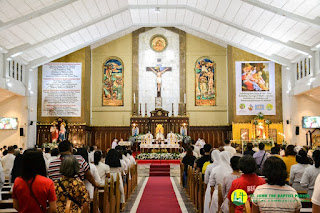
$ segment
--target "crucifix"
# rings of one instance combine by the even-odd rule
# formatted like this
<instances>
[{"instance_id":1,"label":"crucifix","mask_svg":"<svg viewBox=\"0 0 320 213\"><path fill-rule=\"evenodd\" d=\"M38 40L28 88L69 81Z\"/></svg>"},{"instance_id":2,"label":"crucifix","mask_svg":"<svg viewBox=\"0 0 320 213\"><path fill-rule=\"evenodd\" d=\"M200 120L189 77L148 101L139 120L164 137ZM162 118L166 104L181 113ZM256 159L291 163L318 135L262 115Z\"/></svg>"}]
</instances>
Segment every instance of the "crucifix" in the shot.
<instances>
[{"instance_id":1,"label":"crucifix","mask_svg":"<svg viewBox=\"0 0 320 213\"><path fill-rule=\"evenodd\" d=\"M157 97L161 97L161 92L162 78L162 74L163 74L168 71L172 71L172 68L170 67L163 67L160 65L156 66L158 67L146 67L147 72L148 71L151 71L156 74L157 78L156 76L157 90Z\"/></svg>"}]
</instances>

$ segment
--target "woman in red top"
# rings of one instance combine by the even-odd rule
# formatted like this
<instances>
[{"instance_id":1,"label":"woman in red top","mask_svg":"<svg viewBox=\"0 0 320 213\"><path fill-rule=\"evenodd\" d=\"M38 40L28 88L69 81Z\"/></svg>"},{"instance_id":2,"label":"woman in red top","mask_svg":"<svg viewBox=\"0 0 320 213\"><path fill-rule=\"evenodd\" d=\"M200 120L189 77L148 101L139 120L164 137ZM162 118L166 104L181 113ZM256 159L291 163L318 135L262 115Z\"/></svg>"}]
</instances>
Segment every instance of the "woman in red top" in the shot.
<instances>
[{"instance_id":1,"label":"woman in red top","mask_svg":"<svg viewBox=\"0 0 320 213\"><path fill-rule=\"evenodd\" d=\"M13 205L15 209L19 212L24 213L42 213L47 212L52 213L56 212L56 197L54 185L53 181L50 179L45 177L46 175L46 168L44 159L42 153L37 151L28 150L24 152L22 159L22 166L21 177L16 178L14 183L13 190ZM49 203L49 207L47 210L47 200Z\"/></svg>"}]
</instances>

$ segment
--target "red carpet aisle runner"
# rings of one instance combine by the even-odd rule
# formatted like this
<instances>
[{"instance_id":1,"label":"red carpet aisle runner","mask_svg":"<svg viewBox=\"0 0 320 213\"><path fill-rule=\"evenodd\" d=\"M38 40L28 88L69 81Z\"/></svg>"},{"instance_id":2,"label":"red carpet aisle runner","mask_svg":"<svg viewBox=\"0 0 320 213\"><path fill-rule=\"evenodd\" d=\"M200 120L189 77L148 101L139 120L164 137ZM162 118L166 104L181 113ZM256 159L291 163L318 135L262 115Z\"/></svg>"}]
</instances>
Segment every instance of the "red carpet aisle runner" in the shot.
<instances>
[{"instance_id":1,"label":"red carpet aisle runner","mask_svg":"<svg viewBox=\"0 0 320 213\"><path fill-rule=\"evenodd\" d=\"M179 205L171 182L169 177L149 177L149 179L146 186L139 204L137 212L140 213L182 213Z\"/></svg>"}]
</instances>

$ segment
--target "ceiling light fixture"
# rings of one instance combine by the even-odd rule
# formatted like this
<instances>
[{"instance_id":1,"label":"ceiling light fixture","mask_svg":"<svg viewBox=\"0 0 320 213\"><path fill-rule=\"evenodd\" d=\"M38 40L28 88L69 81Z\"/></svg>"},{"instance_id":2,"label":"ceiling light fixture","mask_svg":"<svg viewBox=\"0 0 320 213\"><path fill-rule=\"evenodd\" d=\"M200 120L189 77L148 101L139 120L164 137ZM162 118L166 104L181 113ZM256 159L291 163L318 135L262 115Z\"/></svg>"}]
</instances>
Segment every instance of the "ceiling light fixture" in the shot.
<instances>
[{"instance_id":1,"label":"ceiling light fixture","mask_svg":"<svg viewBox=\"0 0 320 213\"><path fill-rule=\"evenodd\" d=\"M286 70L290 70L290 67L286 67Z\"/></svg>"},{"instance_id":2,"label":"ceiling light fixture","mask_svg":"<svg viewBox=\"0 0 320 213\"><path fill-rule=\"evenodd\" d=\"M312 56L310 55L308 55L308 58L312 58Z\"/></svg>"},{"instance_id":3,"label":"ceiling light fixture","mask_svg":"<svg viewBox=\"0 0 320 213\"><path fill-rule=\"evenodd\" d=\"M155 10L156 13L160 13L160 7L156 7Z\"/></svg>"}]
</instances>

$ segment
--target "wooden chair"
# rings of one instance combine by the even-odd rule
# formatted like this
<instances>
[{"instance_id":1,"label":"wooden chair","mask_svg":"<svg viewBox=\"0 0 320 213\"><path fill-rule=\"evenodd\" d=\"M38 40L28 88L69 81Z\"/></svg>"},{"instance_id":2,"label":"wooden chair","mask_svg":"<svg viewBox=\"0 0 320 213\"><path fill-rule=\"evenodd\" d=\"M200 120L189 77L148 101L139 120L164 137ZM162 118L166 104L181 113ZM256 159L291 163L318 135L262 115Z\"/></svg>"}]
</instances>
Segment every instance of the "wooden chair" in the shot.
<instances>
[{"instance_id":1,"label":"wooden chair","mask_svg":"<svg viewBox=\"0 0 320 213\"><path fill-rule=\"evenodd\" d=\"M103 209L103 213L107 213L111 212L110 207L110 199L109 186L108 179L106 179L105 182L103 193L103 199L101 199L103 202L102 207L99 208L102 209Z\"/></svg>"},{"instance_id":2,"label":"wooden chair","mask_svg":"<svg viewBox=\"0 0 320 213\"><path fill-rule=\"evenodd\" d=\"M121 194L120 196L120 176L118 172L117 177L115 184L115 205L116 209L115 212L118 213L120 212Z\"/></svg>"},{"instance_id":3,"label":"wooden chair","mask_svg":"<svg viewBox=\"0 0 320 213\"><path fill-rule=\"evenodd\" d=\"M251 213L251 209L250 202L251 201L247 200L244 206L244 212L247 213Z\"/></svg>"},{"instance_id":4,"label":"wooden chair","mask_svg":"<svg viewBox=\"0 0 320 213\"><path fill-rule=\"evenodd\" d=\"M182 163L180 163L180 185L183 186L183 178L184 168L184 164Z\"/></svg>"},{"instance_id":5,"label":"wooden chair","mask_svg":"<svg viewBox=\"0 0 320 213\"><path fill-rule=\"evenodd\" d=\"M97 213L101 212L99 210L99 189L97 188L94 189L93 205L93 213Z\"/></svg>"},{"instance_id":6,"label":"wooden chair","mask_svg":"<svg viewBox=\"0 0 320 213\"><path fill-rule=\"evenodd\" d=\"M115 203L116 203L115 195L115 191L114 186L115 186L113 177L111 174L110 183L109 197L110 209L110 213L115 213L116 211L116 207Z\"/></svg>"},{"instance_id":7,"label":"wooden chair","mask_svg":"<svg viewBox=\"0 0 320 213\"><path fill-rule=\"evenodd\" d=\"M72 201L71 200L67 200L66 206L65 209L65 213L71 213Z\"/></svg>"},{"instance_id":8,"label":"wooden chair","mask_svg":"<svg viewBox=\"0 0 320 213\"><path fill-rule=\"evenodd\" d=\"M198 208L199 212L203 212L204 206L204 193L205 195L203 185L204 185L203 182L202 174L200 173L199 172L199 176L198 180L199 184L198 191Z\"/></svg>"},{"instance_id":9,"label":"wooden chair","mask_svg":"<svg viewBox=\"0 0 320 213\"><path fill-rule=\"evenodd\" d=\"M223 201L224 201L222 193L222 188L221 184L218 184L218 212L220 212Z\"/></svg>"}]
</instances>

